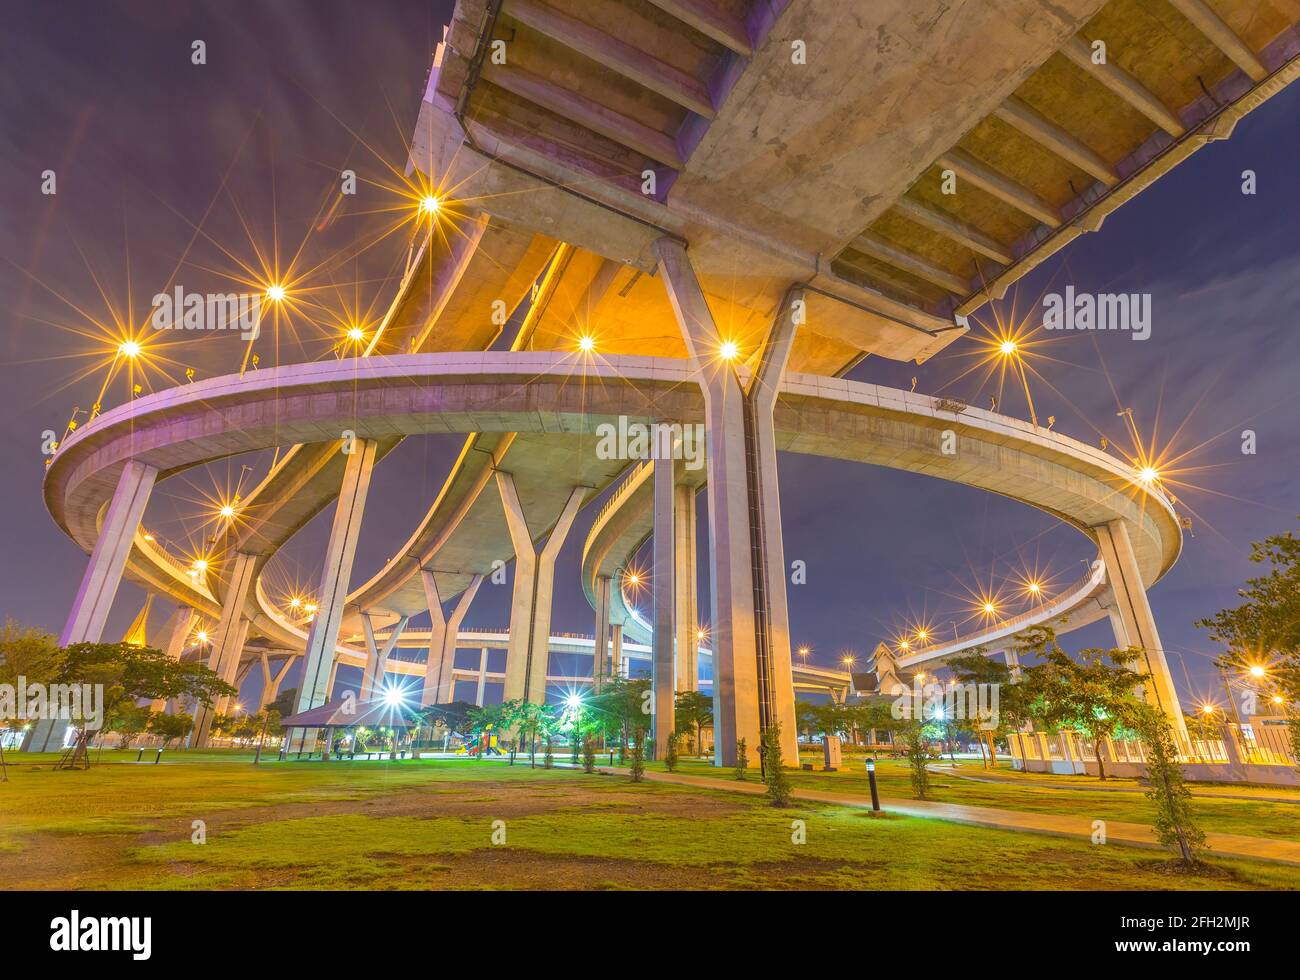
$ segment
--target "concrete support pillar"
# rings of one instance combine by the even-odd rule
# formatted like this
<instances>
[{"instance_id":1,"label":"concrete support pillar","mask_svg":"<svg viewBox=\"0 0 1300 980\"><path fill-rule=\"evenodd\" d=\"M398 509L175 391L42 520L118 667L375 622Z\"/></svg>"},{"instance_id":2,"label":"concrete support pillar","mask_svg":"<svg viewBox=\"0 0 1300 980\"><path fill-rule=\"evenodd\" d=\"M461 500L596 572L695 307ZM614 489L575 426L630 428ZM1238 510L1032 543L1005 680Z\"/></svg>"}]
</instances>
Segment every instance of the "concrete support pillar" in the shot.
<instances>
[{"instance_id":1,"label":"concrete support pillar","mask_svg":"<svg viewBox=\"0 0 1300 980\"><path fill-rule=\"evenodd\" d=\"M516 560L511 612L511 626L505 678L504 700L522 699L537 704L544 703L549 659L549 641L555 561L586 494L588 488L578 487L573 489L545 545L540 552L535 552L532 537L511 475L497 470L496 477Z\"/></svg>"},{"instance_id":2,"label":"concrete support pillar","mask_svg":"<svg viewBox=\"0 0 1300 980\"><path fill-rule=\"evenodd\" d=\"M421 700L421 705L449 703L453 700L454 684L453 671L459 630L483 580L483 574L475 574L456 602L450 617L445 618L434 572L422 570L422 579L431 618L431 637Z\"/></svg>"},{"instance_id":3,"label":"concrete support pillar","mask_svg":"<svg viewBox=\"0 0 1300 980\"><path fill-rule=\"evenodd\" d=\"M1021 679L1022 673L1022 668L1020 664L1017 651L1009 647L1004 652L1005 661L1010 673L1012 683L1017 683Z\"/></svg>"},{"instance_id":4,"label":"concrete support pillar","mask_svg":"<svg viewBox=\"0 0 1300 980\"><path fill-rule=\"evenodd\" d=\"M326 688L335 658L341 621L370 481L376 457L376 443L369 440L356 440L348 457L326 552L318 596L319 608L311 624L306 645L303 673L298 696L297 712L301 712L324 704L328 693Z\"/></svg>"},{"instance_id":5,"label":"concrete support pillar","mask_svg":"<svg viewBox=\"0 0 1300 980\"><path fill-rule=\"evenodd\" d=\"M179 661L187 644L197 618L197 612L191 607L183 603L178 605L164 629L163 652L172 660ZM155 699L150 706L150 711L161 712L168 708L168 699Z\"/></svg>"},{"instance_id":6,"label":"concrete support pillar","mask_svg":"<svg viewBox=\"0 0 1300 980\"><path fill-rule=\"evenodd\" d=\"M695 489L688 485L675 486L674 514L674 578L675 582L674 631L676 639L676 690L697 691L699 687L699 670L698 665L699 631L697 603L696 518Z\"/></svg>"},{"instance_id":7,"label":"concrete support pillar","mask_svg":"<svg viewBox=\"0 0 1300 980\"><path fill-rule=\"evenodd\" d=\"M609 615L610 609L612 580L610 576L598 576L595 584L596 600L593 657L592 689L594 693L599 693L608 669L607 665L610 629Z\"/></svg>"},{"instance_id":8,"label":"concrete support pillar","mask_svg":"<svg viewBox=\"0 0 1300 980\"><path fill-rule=\"evenodd\" d=\"M1167 716L1180 745L1188 742L1188 735L1181 707L1163 649L1126 525L1119 519L1094 528L1108 580L1115 598L1111 616L1118 646L1139 648L1142 652L1138 659L1140 669L1151 676L1144 689L1148 703L1160 708Z\"/></svg>"},{"instance_id":9,"label":"concrete support pillar","mask_svg":"<svg viewBox=\"0 0 1300 980\"><path fill-rule=\"evenodd\" d=\"M248 621L245 616L245 605L254 580L257 556L245 553L235 553L229 564L229 573L225 578L225 588L220 619L212 637L208 665L226 683L234 684L248 629ZM212 720L215 715L228 713L231 697L220 697L210 706L200 704L195 707L194 722L189 743L191 748L202 748L208 745Z\"/></svg>"},{"instance_id":10,"label":"concrete support pillar","mask_svg":"<svg viewBox=\"0 0 1300 980\"><path fill-rule=\"evenodd\" d=\"M332 693L335 687L337 675L340 664L339 660L336 656L333 661L329 672L326 686L323 693L324 703L328 703L332 697Z\"/></svg>"},{"instance_id":11,"label":"concrete support pillar","mask_svg":"<svg viewBox=\"0 0 1300 980\"><path fill-rule=\"evenodd\" d=\"M484 704L485 690L487 673L488 649L482 648L480 654L475 699L475 705L481 708ZM503 700L510 700L508 697Z\"/></svg>"},{"instance_id":12,"label":"concrete support pillar","mask_svg":"<svg viewBox=\"0 0 1300 980\"><path fill-rule=\"evenodd\" d=\"M611 672L613 677L623 678L627 676L623 661L622 645L623 637L623 624L612 624L610 629L611 635Z\"/></svg>"},{"instance_id":13,"label":"concrete support pillar","mask_svg":"<svg viewBox=\"0 0 1300 980\"><path fill-rule=\"evenodd\" d=\"M76 597L59 641L61 647L84 642L99 642L122 576L134 537L157 475L157 469L136 460L130 460L125 465L104 518L99 537L91 554ZM53 751L62 747L69 723L61 719L42 719L32 724L22 746L24 751Z\"/></svg>"},{"instance_id":14,"label":"concrete support pillar","mask_svg":"<svg viewBox=\"0 0 1300 980\"><path fill-rule=\"evenodd\" d=\"M653 465L653 552L651 577L653 605L652 622L652 651L654 758L663 759L675 723L675 620L676 598L674 557L676 530L674 515L675 490L673 458L655 458Z\"/></svg>"},{"instance_id":15,"label":"concrete support pillar","mask_svg":"<svg viewBox=\"0 0 1300 980\"><path fill-rule=\"evenodd\" d=\"M718 354L726 340L718 329L682 244L663 238L654 245L670 300L699 379L705 403L706 425L707 494L710 529L710 550L715 746L715 766L734 766L738 739L745 738L751 758L756 758L759 741L759 702L745 441L745 396L732 365Z\"/></svg>"},{"instance_id":16,"label":"concrete support pillar","mask_svg":"<svg viewBox=\"0 0 1300 980\"><path fill-rule=\"evenodd\" d=\"M681 242L664 238L654 244L666 286L704 396L706 421L713 624L712 637L717 765L733 765L737 739L745 738L753 758L760 741L760 725L778 721L782 727L782 752L788 763L797 759L797 742L773 419L777 394L803 306L801 290L789 291L758 360L749 392L743 390L733 365L719 355L727 339L717 327Z\"/></svg>"},{"instance_id":17,"label":"concrete support pillar","mask_svg":"<svg viewBox=\"0 0 1300 980\"><path fill-rule=\"evenodd\" d=\"M373 700L382 693L387 663L409 621L409 617L403 616L397 621L381 648L376 641L373 621L370 612L362 612L363 632L367 648L367 662L364 670L359 700L363 702Z\"/></svg>"},{"instance_id":18,"label":"concrete support pillar","mask_svg":"<svg viewBox=\"0 0 1300 980\"><path fill-rule=\"evenodd\" d=\"M751 480L751 498L756 505L764 581L765 608L757 610L765 616L770 697L769 720L780 723L782 756L787 765L798 765L798 744L787 592L788 570L785 559L782 529L774 417L778 395L798 327L804 318L804 291L795 288L785 295L759 359L747 395L750 407L751 427L751 451L757 456Z\"/></svg>"}]
</instances>

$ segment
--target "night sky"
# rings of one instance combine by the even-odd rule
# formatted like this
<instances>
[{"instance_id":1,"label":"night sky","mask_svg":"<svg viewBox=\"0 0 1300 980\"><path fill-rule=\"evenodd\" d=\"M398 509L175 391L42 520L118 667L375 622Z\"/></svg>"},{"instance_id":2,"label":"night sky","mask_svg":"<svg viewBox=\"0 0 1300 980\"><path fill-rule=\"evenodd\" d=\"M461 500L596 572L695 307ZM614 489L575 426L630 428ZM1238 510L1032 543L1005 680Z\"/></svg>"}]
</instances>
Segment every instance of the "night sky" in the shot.
<instances>
[{"instance_id":1,"label":"night sky","mask_svg":"<svg viewBox=\"0 0 1300 980\"><path fill-rule=\"evenodd\" d=\"M262 253L311 271L315 307L375 313L390 299L407 252L408 231L392 232L394 195L432 54L451 2L119 2L8 3L0 46L0 293L3 297L3 465L0 469L0 614L59 632L86 560L48 518L41 497L43 431L61 432L74 406L89 408L104 377L110 312L143 323L151 296L171 283L200 291L230 291ZM1133 451L1118 409L1128 406L1145 441L1180 459L1171 485L1194 524L1181 560L1150 596L1183 698L1214 693L1213 646L1192 622L1230 604L1247 574L1249 542L1295 526L1300 507L1300 283L1299 88L1293 87L1245 118L1230 141L1210 145L1029 276L977 321L1037 319L1038 297L1046 290L1149 292L1154 306L1151 339L1136 343L1124 332L1048 334L1031 383L1038 416L1056 415L1056 431ZM909 623L925 622L938 636L966 626L973 594L988 590L1009 596L1016 576L1030 571L1062 586L1075 581L1096 549L1076 531L1009 500L929 478L821 459L781 457L787 559L807 562L808 583L790 590L793 635L827 665L847 651L862 655ZM367 579L405 538L443 482L461 438L408 439L376 472L353 581ZM182 519L213 494L253 485L270 461L261 453L188 473L156 489L145 523L178 550L197 545ZM997 384L972 367L977 344L965 339L922 367L869 357L849 377L959 397L986 408ZM172 363L145 379L145 388L231 371L239 355L238 338L206 336L166 352ZM598 503L583 510L559 562L554 629L590 633L593 620L576 575L583 540ZM315 587L330 511L297 536L270 572L274 587ZM286 334L284 361L331 357L319 315L307 310ZM510 588L484 586L468 618L469 626L506 626ZM356 169L363 186L354 203L321 221L344 167ZM115 640L140 607L142 592L124 584L105 637ZM1069 634L1067 648L1112 644L1107 623ZM1008 385L998 409L1027 418L1023 396ZM125 400L128 382L119 377L104 398L106 408ZM207 45L207 65L190 64L194 39ZM1240 193L1245 169L1257 173L1258 194ZM44 170L56 171L57 194L40 193ZM1257 433L1257 454L1240 452L1245 428ZM701 614L707 618L707 579L701 567Z\"/></svg>"}]
</instances>

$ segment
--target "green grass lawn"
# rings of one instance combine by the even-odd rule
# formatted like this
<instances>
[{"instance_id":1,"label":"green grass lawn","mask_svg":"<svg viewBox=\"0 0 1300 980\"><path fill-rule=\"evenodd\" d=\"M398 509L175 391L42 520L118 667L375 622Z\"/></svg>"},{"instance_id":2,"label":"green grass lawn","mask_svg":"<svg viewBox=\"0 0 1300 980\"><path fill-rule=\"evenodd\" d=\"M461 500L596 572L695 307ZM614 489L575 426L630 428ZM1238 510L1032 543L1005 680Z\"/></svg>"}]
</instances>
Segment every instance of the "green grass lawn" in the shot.
<instances>
[{"instance_id":1,"label":"green grass lawn","mask_svg":"<svg viewBox=\"0 0 1300 980\"><path fill-rule=\"evenodd\" d=\"M472 761L248 764L249 756L236 753L172 753L162 765L132 765L135 753L108 753L89 772L57 772L22 755L0 788L0 861L5 888L868 888L872 889L1273 888L1300 886L1295 869L1219 860L1205 876L1176 874L1159 852L1014 833L824 805L772 809L764 799L658 783L632 784L627 778ZM793 843L794 821L802 821L806 843ZM194 843L195 821L201 821L206 842ZM493 843L494 829L504 829L505 843Z\"/></svg>"},{"instance_id":2,"label":"green grass lawn","mask_svg":"<svg viewBox=\"0 0 1300 980\"><path fill-rule=\"evenodd\" d=\"M1135 780L1107 780L1104 784L1091 777L1015 773L1004 765L993 776L998 782L976 781L945 773L931 773L931 800L1033 812L1067 813L1099 819L1151 824L1153 809L1142 793L1111 793L1100 786L1138 787ZM1208 796L1208 792L1239 792L1245 797L1266 791L1218 787L1198 793L1194 810L1202 830L1300 841L1300 805L1252 799L1227 799ZM835 773L790 771L794 787L868 797L870 790L863 759L845 757L843 767ZM877 762L877 780L880 796L899 799L913 798L908 765L902 760L882 759ZM716 768L702 761L684 761L678 770L688 774L733 779L731 770ZM957 771L981 779L987 774L979 762L962 762ZM1296 795L1285 790L1267 790L1267 795L1281 797ZM1059 782L1060 789L1046 788L1037 784ZM759 778L756 765L752 778ZM661 763L649 766L662 769Z\"/></svg>"}]
</instances>

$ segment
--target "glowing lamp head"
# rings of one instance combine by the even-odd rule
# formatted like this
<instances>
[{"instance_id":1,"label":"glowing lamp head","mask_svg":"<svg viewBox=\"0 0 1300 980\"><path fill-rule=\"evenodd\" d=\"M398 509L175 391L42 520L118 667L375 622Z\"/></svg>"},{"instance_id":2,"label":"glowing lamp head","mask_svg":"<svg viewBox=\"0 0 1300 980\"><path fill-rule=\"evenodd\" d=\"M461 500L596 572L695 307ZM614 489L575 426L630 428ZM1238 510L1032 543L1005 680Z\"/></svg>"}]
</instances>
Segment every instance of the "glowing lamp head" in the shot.
<instances>
[{"instance_id":1,"label":"glowing lamp head","mask_svg":"<svg viewBox=\"0 0 1300 980\"><path fill-rule=\"evenodd\" d=\"M633 572L628 574L627 579L629 584L634 587L638 586L640 581L640 577L638 573Z\"/></svg>"},{"instance_id":2,"label":"glowing lamp head","mask_svg":"<svg viewBox=\"0 0 1300 980\"><path fill-rule=\"evenodd\" d=\"M905 652L910 649L910 643L906 640L902 640L899 645L901 650Z\"/></svg>"},{"instance_id":3,"label":"glowing lamp head","mask_svg":"<svg viewBox=\"0 0 1300 980\"><path fill-rule=\"evenodd\" d=\"M282 285L276 284L267 287L266 294L269 299L276 302L282 301L286 295L286 290Z\"/></svg>"},{"instance_id":4,"label":"glowing lamp head","mask_svg":"<svg viewBox=\"0 0 1300 980\"><path fill-rule=\"evenodd\" d=\"M402 689L398 688L388 688L384 690L383 698L383 702L386 706L395 708L403 704L405 700L405 695Z\"/></svg>"},{"instance_id":5,"label":"glowing lamp head","mask_svg":"<svg viewBox=\"0 0 1300 980\"><path fill-rule=\"evenodd\" d=\"M1213 706L1207 703L1207 704L1202 705L1201 709L1204 714L1208 715L1213 714L1214 710Z\"/></svg>"},{"instance_id":6,"label":"glowing lamp head","mask_svg":"<svg viewBox=\"0 0 1300 980\"><path fill-rule=\"evenodd\" d=\"M201 644L205 644L209 641L209 636L207 632L201 630L196 633L196 640Z\"/></svg>"},{"instance_id":7,"label":"glowing lamp head","mask_svg":"<svg viewBox=\"0 0 1300 980\"><path fill-rule=\"evenodd\" d=\"M347 330L347 339L354 343L359 343L364 339L365 335L363 330L357 326L353 326Z\"/></svg>"},{"instance_id":8,"label":"glowing lamp head","mask_svg":"<svg viewBox=\"0 0 1300 980\"><path fill-rule=\"evenodd\" d=\"M208 562L204 559L200 558L195 560L192 565L193 572L202 572L206 570L208 566Z\"/></svg>"},{"instance_id":9,"label":"glowing lamp head","mask_svg":"<svg viewBox=\"0 0 1300 980\"><path fill-rule=\"evenodd\" d=\"M141 352L141 345L136 341L132 340L128 340L121 343L118 348L118 352L123 356L130 359L137 357Z\"/></svg>"},{"instance_id":10,"label":"glowing lamp head","mask_svg":"<svg viewBox=\"0 0 1300 980\"><path fill-rule=\"evenodd\" d=\"M300 608L302 604L302 599L295 597L290 600L290 606L292 609L296 609Z\"/></svg>"},{"instance_id":11,"label":"glowing lamp head","mask_svg":"<svg viewBox=\"0 0 1300 980\"><path fill-rule=\"evenodd\" d=\"M927 639L928 635L928 631L923 628L916 631L916 637L919 641L923 642Z\"/></svg>"},{"instance_id":12,"label":"glowing lamp head","mask_svg":"<svg viewBox=\"0 0 1300 980\"><path fill-rule=\"evenodd\" d=\"M317 611L318 607L315 603L307 603L304 608L307 613L313 614Z\"/></svg>"},{"instance_id":13,"label":"glowing lamp head","mask_svg":"<svg viewBox=\"0 0 1300 980\"><path fill-rule=\"evenodd\" d=\"M985 602L982 608L984 613L990 615L994 614L996 611L995 605L991 602Z\"/></svg>"},{"instance_id":14,"label":"glowing lamp head","mask_svg":"<svg viewBox=\"0 0 1300 980\"><path fill-rule=\"evenodd\" d=\"M426 195L421 200L419 206L421 213L432 216L437 214L440 208L440 201L435 195Z\"/></svg>"},{"instance_id":15,"label":"glowing lamp head","mask_svg":"<svg viewBox=\"0 0 1300 980\"><path fill-rule=\"evenodd\" d=\"M583 335L578 342L578 348L583 353L592 353L595 348L595 341L593 337L589 335Z\"/></svg>"},{"instance_id":16,"label":"glowing lamp head","mask_svg":"<svg viewBox=\"0 0 1300 980\"><path fill-rule=\"evenodd\" d=\"M725 341L719 349L719 357L723 360L728 361L732 361L736 359L739 353L738 345L733 341Z\"/></svg>"},{"instance_id":17,"label":"glowing lamp head","mask_svg":"<svg viewBox=\"0 0 1300 980\"><path fill-rule=\"evenodd\" d=\"M1001 342L999 346L1000 353L1004 356L1011 356L1017 352L1018 347L1015 341L1009 339Z\"/></svg>"},{"instance_id":18,"label":"glowing lamp head","mask_svg":"<svg viewBox=\"0 0 1300 980\"><path fill-rule=\"evenodd\" d=\"M1280 705L1284 703L1284 698L1279 695L1274 695L1271 700L1275 704Z\"/></svg>"},{"instance_id":19,"label":"glowing lamp head","mask_svg":"<svg viewBox=\"0 0 1300 980\"><path fill-rule=\"evenodd\" d=\"M1252 665L1249 669L1249 673L1252 678L1261 678L1265 676L1266 671L1261 665Z\"/></svg>"},{"instance_id":20,"label":"glowing lamp head","mask_svg":"<svg viewBox=\"0 0 1300 980\"><path fill-rule=\"evenodd\" d=\"M1159 472L1154 467L1146 466L1140 469L1138 473L1138 480L1144 485L1149 485L1156 481L1159 477Z\"/></svg>"},{"instance_id":21,"label":"glowing lamp head","mask_svg":"<svg viewBox=\"0 0 1300 980\"><path fill-rule=\"evenodd\" d=\"M571 694L567 696L565 703L570 710L575 710L582 706L582 700L580 696L576 694Z\"/></svg>"},{"instance_id":22,"label":"glowing lamp head","mask_svg":"<svg viewBox=\"0 0 1300 980\"><path fill-rule=\"evenodd\" d=\"M220 508L219 513L222 518L227 519L233 518L235 514L235 510L232 504L225 504Z\"/></svg>"},{"instance_id":23,"label":"glowing lamp head","mask_svg":"<svg viewBox=\"0 0 1300 980\"><path fill-rule=\"evenodd\" d=\"M1041 585L1037 582L1030 582L1027 587L1028 591L1032 594L1037 595L1041 593Z\"/></svg>"}]
</instances>

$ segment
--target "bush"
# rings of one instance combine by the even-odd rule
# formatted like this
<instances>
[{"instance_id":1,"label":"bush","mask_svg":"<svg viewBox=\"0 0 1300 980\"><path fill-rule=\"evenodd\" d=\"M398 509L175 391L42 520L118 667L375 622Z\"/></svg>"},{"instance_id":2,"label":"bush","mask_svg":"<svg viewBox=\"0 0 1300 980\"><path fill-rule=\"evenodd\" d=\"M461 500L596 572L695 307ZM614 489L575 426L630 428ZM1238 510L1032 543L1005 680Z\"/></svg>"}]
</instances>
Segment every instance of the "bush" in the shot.
<instances>
[{"instance_id":1,"label":"bush","mask_svg":"<svg viewBox=\"0 0 1300 980\"><path fill-rule=\"evenodd\" d=\"M735 769L735 778L740 781L745 781L748 766L747 749L746 740L743 738L737 742L737 749Z\"/></svg>"},{"instance_id":2,"label":"bush","mask_svg":"<svg viewBox=\"0 0 1300 980\"><path fill-rule=\"evenodd\" d=\"M673 732L668 736L664 761L666 769L671 773L679 762L678 743L679 737L677 733Z\"/></svg>"},{"instance_id":3,"label":"bush","mask_svg":"<svg viewBox=\"0 0 1300 980\"><path fill-rule=\"evenodd\" d=\"M767 784L767 794L773 807L785 807L789 805L791 794L791 787L789 777L784 768L780 740L781 727L779 722L775 722L763 733L765 769Z\"/></svg>"},{"instance_id":4,"label":"bush","mask_svg":"<svg viewBox=\"0 0 1300 980\"><path fill-rule=\"evenodd\" d=\"M640 783L643 779L645 770L644 763L645 759L644 744L646 731L643 727L639 726L634 729L634 742L631 753L632 758L631 771L631 781Z\"/></svg>"}]
</instances>

